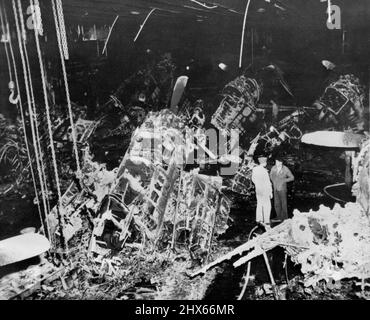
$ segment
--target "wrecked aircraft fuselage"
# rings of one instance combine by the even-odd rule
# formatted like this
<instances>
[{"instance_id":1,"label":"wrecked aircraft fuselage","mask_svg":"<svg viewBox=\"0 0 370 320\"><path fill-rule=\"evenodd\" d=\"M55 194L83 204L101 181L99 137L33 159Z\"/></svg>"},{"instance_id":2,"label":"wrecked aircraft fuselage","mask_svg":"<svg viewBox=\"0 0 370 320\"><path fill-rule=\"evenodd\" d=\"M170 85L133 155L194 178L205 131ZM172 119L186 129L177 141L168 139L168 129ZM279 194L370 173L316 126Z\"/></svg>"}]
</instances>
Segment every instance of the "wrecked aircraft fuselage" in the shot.
<instances>
[{"instance_id":1,"label":"wrecked aircraft fuselage","mask_svg":"<svg viewBox=\"0 0 370 320\"><path fill-rule=\"evenodd\" d=\"M226 230L229 211L229 203L225 196L220 192L222 181L221 177L212 177L201 175L195 170L185 173L184 168L189 154L197 147L186 139L189 135L189 129L185 124L183 119L166 109L155 113L150 113L142 125L133 133L130 145L118 170L116 178L110 192L103 200L98 211L93 235L96 246L119 250L127 243L147 245L162 249L170 247L174 249L185 246L200 259L205 258L210 249L213 238Z\"/></svg>"}]
</instances>

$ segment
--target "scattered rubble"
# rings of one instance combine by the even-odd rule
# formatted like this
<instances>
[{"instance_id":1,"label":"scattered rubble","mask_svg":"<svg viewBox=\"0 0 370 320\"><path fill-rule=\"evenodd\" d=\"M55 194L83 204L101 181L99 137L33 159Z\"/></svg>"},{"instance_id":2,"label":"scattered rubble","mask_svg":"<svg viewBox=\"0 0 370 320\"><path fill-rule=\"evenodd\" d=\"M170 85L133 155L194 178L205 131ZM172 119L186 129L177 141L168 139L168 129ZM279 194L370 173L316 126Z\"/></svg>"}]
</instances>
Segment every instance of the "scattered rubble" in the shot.
<instances>
[{"instance_id":1,"label":"scattered rubble","mask_svg":"<svg viewBox=\"0 0 370 320\"><path fill-rule=\"evenodd\" d=\"M352 74L344 74L346 75L341 75L327 86L323 94L315 104L315 105L320 112L319 119L330 125L332 125L342 130L351 129L355 132L363 132L365 128L364 107L365 91L358 78Z\"/></svg>"},{"instance_id":2,"label":"scattered rubble","mask_svg":"<svg viewBox=\"0 0 370 320\"><path fill-rule=\"evenodd\" d=\"M190 172L184 172L185 160L197 146L193 144L186 143L186 139L191 135L190 129L184 124L183 120L167 110L163 110L158 113L150 113L142 125L133 135L131 144L118 170L114 185L103 201L97 214L97 219L94 235L99 243L104 242L110 247L121 249L125 243L144 242L146 247L151 244L158 248L176 247L179 242L189 247L192 254L196 251L201 255L208 255L213 237L227 230L227 222L229 209L229 202L220 192L223 180L219 177L211 177L199 174L196 169Z\"/></svg>"},{"instance_id":3,"label":"scattered rubble","mask_svg":"<svg viewBox=\"0 0 370 320\"><path fill-rule=\"evenodd\" d=\"M210 123L226 136L233 130L248 136L248 150L241 150L236 160L240 164L236 174L230 177L203 174L200 169L203 159L196 157L196 153L205 153L206 157L220 165L223 155L215 156L207 147L203 101L198 99L194 104L186 101L178 113L162 108L170 102L167 87L171 87L175 68L168 56L153 69L139 72L125 82L109 99L112 115L95 121L79 119L76 123L77 139L82 152L82 173L66 186L59 208L55 207L48 215L48 234L53 245L49 258L57 260L55 255L65 255L62 264L50 274L60 277L53 284L38 278L27 286L27 294L12 284L28 275L19 274L2 279L12 298L16 296L24 297L35 291L33 298L47 299L60 298L78 299L89 298L120 299L168 299L174 297L188 299L201 299L216 274L215 270L207 272L213 266L241 255L234 263L235 268L262 254L267 262L266 252L278 246L283 247L294 263L300 264L304 279L296 280L278 288L272 277L272 285L265 284L256 288L255 295L285 299L299 281L305 286L305 293L325 282L336 287L341 280L351 278L359 279L363 293L367 285L365 280L370 278L370 240L368 167L369 163L369 140L365 141L360 154L353 156L354 189L358 203L349 203L342 207L335 205L333 209L322 206L315 212L294 212L294 217L271 229L224 255L230 248L216 241L229 228L231 199L224 194L226 190L251 198L254 188L251 179L255 151L261 144L264 151L271 154L284 144L297 145L304 131L302 120L311 117L304 108L296 108L288 115L273 123L265 122L266 110L258 104L263 91L263 84L256 80L242 75L226 85L222 93L223 98ZM363 93L359 89L359 82L354 77L342 77L328 89L320 100L321 109L336 115L348 107L349 100L356 115L352 117L357 124L361 122ZM109 171L107 165L96 162L91 154L88 139L99 129L101 137L93 143L99 144L107 138L122 138L121 144L115 147L124 155L118 168ZM69 126L55 115L53 119L56 128L55 139L62 149L71 141ZM128 87L140 81L144 84L129 97L122 97ZM338 91L346 100L339 110L335 109L332 100L338 99ZM50 273L42 263L37 270L46 275ZM295 155L288 154L286 158L295 163ZM193 279L199 273L206 273L205 277ZM304 196L321 197L320 192ZM104 126L116 117L109 128ZM196 267L201 269L188 275ZM123 147L124 138L128 148ZM114 114L119 109L119 118ZM63 242L66 248L59 248ZM104 152L112 152L108 147Z\"/></svg>"},{"instance_id":4,"label":"scattered rubble","mask_svg":"<svg viewBox=\"0 0 370 320\"><path fill-rule=\"evenodd\" d=\"M358 172L364 170L368 170L368 147L369 139L363 144L363 148L354 162L354 180L362 187L354 189L361 191L356 193L358 203L348 203L343 207L336 204L333 209L321 205L319 210L302 213L295 209L293 218L289 219L242 245L225 255L220 257L191 275L192 277L206 272L212 267L224 261L244 255L233 263L234 267L240 266L278 246L283 247L293 262L301 265L301 270L304 275L304 286L309 287L315 287L321 281L328 283L345 279L357 278L362 284L362 291L365 291L365 280L370 278L370 221L367 214L368 205L362 207L363 198L369 199L368 179L365 184Z\"/></svg>"}]
</instances>

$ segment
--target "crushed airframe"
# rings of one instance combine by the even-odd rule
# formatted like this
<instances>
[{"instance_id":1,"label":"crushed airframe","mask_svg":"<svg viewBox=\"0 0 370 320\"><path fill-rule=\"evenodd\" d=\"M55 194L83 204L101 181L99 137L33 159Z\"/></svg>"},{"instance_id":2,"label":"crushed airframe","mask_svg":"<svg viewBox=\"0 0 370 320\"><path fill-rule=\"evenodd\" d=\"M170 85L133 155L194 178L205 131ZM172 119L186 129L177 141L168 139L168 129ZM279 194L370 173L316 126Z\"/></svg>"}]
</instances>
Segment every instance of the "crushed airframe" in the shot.
<instances>
[{"instance_id":1,"label":"crushed airframe","mask_svg":"<svg viewBox=\"0 0 370 320\"><path fill-rule=\"evenodd\" d=\"M321 205L318 211L313 211L301 213L297 209L293 213L293 217L240 246L225 255L218 258L208 265L191 274L192 277L204 273L211 268L226 260L241 256L233 265L237 267L246 263L253 259L278 246L283 247L294 263L301 264L301 270L305 277L305 286L312 286L323 280L328 282L332 280L336 281L351 278L357 278L364 284L366 279L370 278L370 225L368 200L370 195L368 179L369 173L369 138L363 142L361 151L354 158L353 164L354 178L354 186L353 191L357 199L357 203L348 203L343 207L337 204L331 209Z\"/></svg>"},{"instance_id":2,"label":"crushed airframe","mask_svg":"<svg viewBox=\"0 0 370 320\"><path fill-rule=\"evenodd\" d=\"M199 169L184 171L185 165L192 152L200 147L206 149L204 144L199 143L202 139L202 120L199 127L187 126L191 122L186 116L178 115L167 109L150 113L132 135L131 142L119 168L111 172L89 160L90 166L98 166L92 172L91 177L99 175L107 177L103 183L104 178L82 184L88 185L99 194L93 201L87 196L85 203L79 202L79 208L87 204L95 213L94 228L90 246L90 253L104 254L110 250L121 250L126 244L133 245L150 246L158 250L181 247L186 247L193 258L195 257L203 263L208 262L210 249L215 238L226 231L231 202L221 191L222 186L239 194L250 196L254 192L250 177L254 164L253 156L257 146L262 143L265 151L270 153L281 144L299 142L303 132L299 126L303 118L311 116L302 108L296 110L250 140L249 151L241 150L239 169L233 177L224 179L219 176L207 176L199 173ZM211 121L214 126L226 135L233 129L243 133L248 132L248 125L264 118L265 111L258 103L263 90L263 84L254 79L242 75L226 85L222 93L223 98ZM353 105L361 104L363 98L356 79L341 76L340 81L351 84ZM71 210L70 217L76 216L76 205ZM77 231L80 225L78 220L72 229ZM328 89L319 101L329 101L324 97ZM70 232L67 241L74 235ZM73 225L71 218L68 224ZM98 187L101 183L106 187Z\"/></svg>"},{"instance_id":3,"label":"crushed airframe","mask_svg":"<svg viewBox=\"0 0 370 320\"><path fill-rule=\"evenodd\" d=\"M186 160L197 146L187 141L193 132L182 119L165 108L161 112L150 113L144 122L134 133L128 150L118 170L117 175L109 193L103 199L98 210L93 235L92 251L99 251L96 246L119 250L127 243L144 243L146 247L150 245L158 249L188 247L191 254L201 260L207 258L213 241L216 236L226 231L230 205L228 200L220 191L223 180L219 177L213 177L200 174L196 169L189 172L184 171Z\"/></svg>"},{"instance_id":4,"label":"crushed airframe","mask_svg":"<svg viewBox=\"0 0 370 320\"><path fill-rule=\"evenodd\" d=\"M203 128L204 118L198 108L191 119L166 109L156 112L149 112L145 119L143 115L131 137L131 142L119 168L110 171L106 167L93 161L88 146L84 150L82 167L83 175L78 182L73 182L62 197L63 228L58 230L57 212L55 208L50 222L52 237L63 237L67 244L84 227L80 214L87 210L93 229L88 251L96 263L101 264L100 272L117 273L121 264L120 259L109 258L111 253L136 248L151 248L156 252L163 252L168 249L178 250L185 249L191 257L205 266L193 275L205 272L211 267L238 254L248 253L236 262L235 266L240 265L276 246L283 246L294 262L301 264L306 277L306 285L312 285L323 279L353 277L368 278L370 243L368 209L359 206L369 202L368 187L360 175L356 175L355 185L358 204L348 204L343 208L337 206L332 209L321 207L318 212L301 213L296 211L294 217L210 263L212 250L216 239L227 230L231 201L221 192L225 187L237 193L249 196L253 193L253 186L249 180L254 165L253 156L258 145L262 143L265 151L269 153L283 143L297 143L302 136L302 119L310 116L304 108L298 108L269 128L265 128L249 141L249 150L241 150L239 170L229 179L201 174L198 168L185 171L185 165L192 153L200 148L207 150L205 144L201 142L204 137ZM226 85L220 106L212 118L212 124L222 132L229 134L231 130L237 130L241 133L249 133L249 125L264 119L265 109L258 103L262 92L263 84L254 79L241 76ZM354 172L363 174L369 168L368 153L363 147L358 157L354 158ZM92 122L89 126L81 119L82 141L97 128ZM353 117L356 123L361 122L361 118Z\"/></svg>"}]
</instances>

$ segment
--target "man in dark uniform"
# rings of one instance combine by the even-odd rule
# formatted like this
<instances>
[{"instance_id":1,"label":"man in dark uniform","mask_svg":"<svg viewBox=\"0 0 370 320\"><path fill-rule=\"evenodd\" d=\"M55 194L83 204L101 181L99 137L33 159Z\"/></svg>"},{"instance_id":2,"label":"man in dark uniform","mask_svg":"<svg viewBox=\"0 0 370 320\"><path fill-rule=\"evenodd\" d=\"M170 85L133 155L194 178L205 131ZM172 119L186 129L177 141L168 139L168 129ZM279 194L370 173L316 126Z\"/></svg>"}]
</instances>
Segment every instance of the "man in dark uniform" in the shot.
<instances>
[{"instance_id":1,"label":"man in dark uniform","mask_svg":"<svg viewBox=\"0 0 370 320\"><path fill-rule=\"evenodd\" d=\"M277 220L283 220L288 219L287 204L287 183L293 181L294 177L290 170L284 165L280 156L275 158L276 163L272 168L270 174L270 178L272 182L273 186L274 198L274 205L277 217Z\"/></svg>"}]
</instances>

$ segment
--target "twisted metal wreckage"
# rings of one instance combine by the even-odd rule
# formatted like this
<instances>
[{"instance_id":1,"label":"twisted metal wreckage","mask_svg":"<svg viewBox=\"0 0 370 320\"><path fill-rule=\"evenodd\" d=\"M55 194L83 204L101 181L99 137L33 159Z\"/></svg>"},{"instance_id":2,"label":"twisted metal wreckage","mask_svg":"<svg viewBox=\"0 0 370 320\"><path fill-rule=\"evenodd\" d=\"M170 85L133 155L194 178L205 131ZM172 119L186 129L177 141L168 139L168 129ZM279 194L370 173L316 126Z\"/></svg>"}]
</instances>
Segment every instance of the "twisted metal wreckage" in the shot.
<instances>
[{"instance_id":1,"label":"twisted metal wreckage","mask_svg":"<svg viewBox=\"0 0 370 320\"><path fill-rule=\"evenodd\" d=\"M322 205L318 211L305 213L295 210L292 218L256 237L190 275L192 277L202 274L208 270L226 260L235 259L233 265L237 267L249 263L248 269L250 272L250 261L257 256L263 255L267 264L266 252L278 246L283 247L294 263L301 264L301 270L305 276L305 286L315 285L321 280L340 280L346 278L356 278L361 280L360 284L362 291L369 285L364 281L370 277L370 236L369 201L370 197L369 182L369 153L370 141L368 135L356 136L351 133L344 133L343 138L336 147L358 147L359 153L352 152L353 185L352 192L357 198L357 203L347 203L343 208L337 204L331 209ZM359 84L359 80L352 75L344 75L329 85L322 96L315 104L320 114L318 119L323 120L326 125L333 126L340 130L346 129L350 132L364 132L364 90ZM250 117L258 95L258 84L252 80L241 77L238 82L231 83L238 87L236 96L226 96L223 101L224 105L218 109L212 120L215 125L224 130L237 127L244 121L255 121L255 116ZM296 126L297 121L294 116L304 115L296 112L286 118L291 120L288 131L282 126L278 127L278 139L274 142L279 145L287 136L289 141L301 139L302 133ZM251 157L248 163L242 167L243 173L236 174L236 180L243 183L233 183L234 191L236 186L245 186L250 167ZM325 145L325 130L320 136L316 137L318 145ZM246 93L241 90L246 87L255 89ZM273 286L275 284L271 271L267 265ZM289 134L292 129L300 134L296 136ZM247 272L244 290L248 282L249 273ZM246 86L238 86L238 83L246 83ZM286 123L283 119L280 123ZM358 143L358 137L362 142Z\"/></svg>"},{"instance_id":2,"label":"twisted metal wreckage","mask_svg":"<svg viewBox=\"0 0 370 320\"><path fill-rule=\"evenodd\" d=\"M53 253L63 244L67 245L83 227L82 213L87 210L93 229L88 252L90 256L107 257L127 246L151 248L156 251L187 249L192 258L198 260L204 267L190 276L194 277L225 260L247 253L233 265L241 265L277 246L283 246L294 262L302 264L302 271L307 277L306 285L311 285L322 279L353 277L364 279L369 277L370 255L370 232L368 216L369 190L363 175L369 167L369 139L365 142L359 154L353 156L355 188L358 204L350 203L343 208L337 206L332 210L322 207L318 212L300 213L295 210L294 217L210 263L212 251L218 236L227 231L231 202L223 193L224 188L246 196L251 196L253 188L250 177L254 165L253 156L257 147L262 145L263 149L269 153L282 144L299 143L302 136L302 118L312 117L311 108L299 108L270 127L259 132L256 137L250 139L248 151L241 148L238 159L232 159L239 164L236 174L230 177L200 175L199 162L193 170L186 168L187 161L194 158L194 152L203 151L211 161L221 161L222 155L218 158L208 148L204 123L199 106L201 102L197 101L194 115L190 118L186 108L174 108L148 113L145 119L132 134L130 144L120 166L112 171L93 161L87 145L83 150L81 179L72 183L61 199L64 221L60 222L57 207L47 216ZM263 88L262 82L243 75L226 85L223 91L223 98L210 122L226 137L232 130L248 134L248 126L253 123L265 121L266 107L258 104ZM335 84L330 87L335 97L339 97L342 104L340 108L327 97L328 89L320 100L319 112L325 111L320 120L327 116L338 127L344 114L350 114L352 123L356 126L363 121L363 94L356 79L345 77L348 86L343 85L337 90ZM78 136L83 140L90 136L98 124L81 121ZM59 271L53 267L44 278L55 276Z\"/></svg>"},{"instance_id":3,"label":"twisted metal wreckage","mask_svg":"<svg viewBox=\"0 0 370 320\"><path fill-rule=\"evenodd\" d=\"M101 168L99 183L94 182L97 200L92 207L97 208L96 219L90 248L91 252L105 252L109 249L119 250L126 244L142 243L146 245L151 244L158 249L163 249L168 247L187 246L193 257L201 258L202 263L208 261L212 241L227 229L230 202L221 191L222 185L228 189L241 194L250 195L253 187L250 181L251 172L254 166L253 155L257 145L263 142L265 150L270 151L282 143L300 142L302 132L298 125L301 116L307 116L307 112L303 108L285 117L276 124L274 128L258 134L256 138L252 139L248 151L241 150L239 171L231 178L214 177L199 174L199 168L188 172L184 170L186 162L192 152L200 147L204 150L208 150L205 144L194 143L194 141L204 141L205 131L198 126L196 132L186 125L187 118L182 114L177 115L166 109L159 112L150 112L141 126L133 133L130 146L118 170L113 173ZM285 246L295 261L303 264L303 272L314 271L328 275L329 271L317 262L311 261L319 248L331 251L340 243L344 243L344 251L348 244L345 237L348 233L348 210L353 209L353 215L358 215L360 219L349 219L356 222L352 228L361 227L355 235L366 235L366 213L357 205L349 204L343 209L336 207L332 211L323 208L317 213L301 214L295 213L295 217L257 239L235 250L230 256L249 250L255 242L255 250L237 264L242 264L262 252L260 246L266 250L278 245L291 244ZM248 123L260 120L265 111L257 105L263 87L254 79L242 76L227 84L223 92L224 97L212 118L212 124L222 132L230 133L232 129L242 131L248 130ZM345 113L351 115L351 124L359 128L363 122L363 103L364 95L357 79L352 76L341 77L329 86L319 101L332 118ZM369 145L365 143L359 157L353 159L353 163L360 163L365 169L368 164L366 149ZM364 197L368 201L368 191L362 191L360 196L357 192L358 200ZM341 107L333 102L334 98L341 99ZM348 276L348 272L343 272L335 278ZM187 138L192 135L196 137L190 144ZM75 209L71 211L74 217L78 216ZM363 236L358 246L364 246ZM361 179L359 175L355 175L355 181ZM263 244L263 239L267 239L268 245ZM330 218L334 224L327 225ZM312 251L311 255L307 253L308 247ZM91 180L84 185L92 185ZM349 268L344 263L342 269ZM363 205L367 201L359 200ZM349 86L343 84L344 79ZM321 252L322 259L326 256ZM309 262L314 266L308 267ZM317 247L311 245L317 243ZM338 90L333 92L339 86Z\"/></svg>"},{"instance_id":4,"label":"twisted metal wreckage","mask_svg":"<svg viewBox=\"0 0 370 320\"><path fill-rule=\"evenodd\" d=\"M362 144L360 153L354 157L353 165L354 179L353 191L357 199L357 203L347 203L343 208L337 204L331 209L322 205L318 211L312 211L304 213L295 210L292 218L258 236L212 262L191 275L193 277L203 273L223 261L235 258L234 267L240 266L278 246L283 247L294 262L301 265L301 270L305 276L305 286L315 285L321 280L340 280L346 278L356 278L361 280L361 288L365 289L368 285L364 281L370 277L370 240L369 197L370 193L369 186L369 145L370 139L365 139Z\"/></svg>"}]
</instances>

